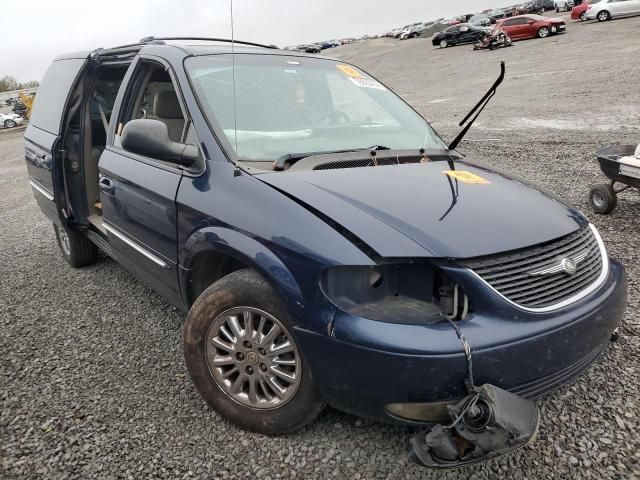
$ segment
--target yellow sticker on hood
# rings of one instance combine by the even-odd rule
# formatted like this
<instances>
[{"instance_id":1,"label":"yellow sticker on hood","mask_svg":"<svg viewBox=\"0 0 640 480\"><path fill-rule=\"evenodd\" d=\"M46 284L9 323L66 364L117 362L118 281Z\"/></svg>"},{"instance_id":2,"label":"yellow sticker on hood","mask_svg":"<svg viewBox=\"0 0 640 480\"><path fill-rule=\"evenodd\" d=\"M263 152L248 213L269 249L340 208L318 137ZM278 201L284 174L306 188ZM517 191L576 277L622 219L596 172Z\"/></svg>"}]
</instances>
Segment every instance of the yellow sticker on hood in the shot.
<instances>
[{"instance_id":1,"label":"yellow sticker on hood","mask_svg":"<svg viewBox=\"0 0 640 480\"><path fill-rule=\"evenodd\" d=\"M473 184L490 184L489 181L471 172L467 171L443 171L444 174L452 178L459 180L464 183Z\"/></svg>"},{"instance_id":2,"label":"yellow sticker on hood","mask_svg":"<svg viewBox=\"0 0 640 480\"><path fill-rule=\"evenodd\" d=\"M363 77L361 73L359 71L352 67L348 65L341 64L337 64L336 67L338 69L348 76L354 78L361 78Z\"/></svg>"}]
</instances>

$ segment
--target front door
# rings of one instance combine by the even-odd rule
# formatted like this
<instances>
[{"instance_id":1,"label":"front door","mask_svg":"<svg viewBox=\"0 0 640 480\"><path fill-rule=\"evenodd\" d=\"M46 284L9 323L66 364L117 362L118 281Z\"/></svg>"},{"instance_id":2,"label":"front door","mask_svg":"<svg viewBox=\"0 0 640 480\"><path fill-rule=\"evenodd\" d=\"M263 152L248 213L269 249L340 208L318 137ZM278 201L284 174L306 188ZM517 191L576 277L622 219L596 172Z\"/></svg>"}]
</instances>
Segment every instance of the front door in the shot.
<instances>
[{"instance_id":1,"label":"front door","mask_svg":"<svg viewBox=\"0 0 640 480\"><path fill-rule=\"evenodd\" d=\"M174 141L181 141L184 133L185 119L184 111L177 97L175 85L165 64L149 60L139 60L121 101L114 141L107 146L99 161L99 185L103 216L103 225L114 254L123 265L140 276L156 290L172 300L175 305L180 303L177 270L177 226L176 195L183 172L174 164L130 152L121 147L119 139L123 126L132 119L151 118L159 120L167 124L170 135Z\"/></svg>"}]
</instances>

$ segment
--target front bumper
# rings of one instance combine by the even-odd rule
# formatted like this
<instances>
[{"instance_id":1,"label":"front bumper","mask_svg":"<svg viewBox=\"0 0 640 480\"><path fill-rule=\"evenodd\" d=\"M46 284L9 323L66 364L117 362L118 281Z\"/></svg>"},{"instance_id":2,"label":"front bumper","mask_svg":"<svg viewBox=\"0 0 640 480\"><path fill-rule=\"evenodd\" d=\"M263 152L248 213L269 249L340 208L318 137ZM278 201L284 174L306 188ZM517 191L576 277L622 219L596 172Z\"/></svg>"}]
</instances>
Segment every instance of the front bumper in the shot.
<instances>
[{"instance_id":1,"label":"front bumper","mask_svg":"<svg viewBox=\"0 0 640 480\"><path fill-rule=\"evenodd\" d=\"M362 416L410 421L407 414L402 418L389 412L386 407L394 405L442 403L432 411L443 411L443 405L461 398L466 394L464 383L467 367L462 348L453 329L446 323L431 325L408 325L377 322L337 312L331 335L327 336L304 330L296 332L314 376L326 401L335 408ZM469 320L459 323L472 348L474 376L477 385L489 383L533 399L569 382L590 365L607 346L612 332L620 324L626 304L627 287L624 269L619 263L611 260L609 276L598 290L566 308L546 315L515 312L497 302L492 315L476 313Z\"/></svg>"}]
</instances>

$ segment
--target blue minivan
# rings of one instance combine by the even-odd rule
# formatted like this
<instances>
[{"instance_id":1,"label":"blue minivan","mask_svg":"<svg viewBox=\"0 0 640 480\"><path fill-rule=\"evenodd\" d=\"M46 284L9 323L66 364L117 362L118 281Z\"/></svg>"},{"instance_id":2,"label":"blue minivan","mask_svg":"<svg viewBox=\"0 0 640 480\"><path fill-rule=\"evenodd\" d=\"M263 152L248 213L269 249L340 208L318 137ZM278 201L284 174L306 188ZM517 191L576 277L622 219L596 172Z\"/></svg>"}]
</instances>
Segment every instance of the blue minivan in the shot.
<instances>
[{"instance_id":1,"label":"blue minivan","mask_svg":"<svg viewBox=\"0 0 640 480\"><path fill-rule=\"evenodd\" d=\"M447 420L447 407L465 397L468 362L457 329L468 341L475 379L533 399L571 381L598 358L624 315L627 287L623 266L609 257L597 229L574 207L523 179L471 159L449 146L416 111L364 70L342 61L250 43L200 39L150 38L137 44L56 57L43 78L25 138L25 159L36 202L52 222L62 255L73 268L92 264L102 250L187 314L184 330L184 358L194 384L211 407L232 422L253 431L271 434L292 431L312 421L326 404L358 415L420 425Z\"/></svg>"}]
</instances>

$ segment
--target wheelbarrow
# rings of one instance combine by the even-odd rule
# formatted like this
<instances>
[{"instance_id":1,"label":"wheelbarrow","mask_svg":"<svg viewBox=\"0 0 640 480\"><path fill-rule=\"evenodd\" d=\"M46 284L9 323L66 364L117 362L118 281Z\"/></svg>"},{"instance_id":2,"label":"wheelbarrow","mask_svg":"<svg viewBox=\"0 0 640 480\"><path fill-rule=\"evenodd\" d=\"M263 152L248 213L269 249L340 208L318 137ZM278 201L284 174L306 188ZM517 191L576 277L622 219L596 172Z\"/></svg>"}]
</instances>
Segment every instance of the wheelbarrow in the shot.
<instances>
[{"instance_id":1,"label":"wheelbarrow","mask_svg":"<svg viewBox=\"0 0 640 480\"><path fill-rule=\"evenodd\" d=\"M640 158L636 158L636 149L640 150L636 145L616 145L603 148L595 152L602 172L606 177L610 179L609 183L597 185L590 189L589 196L590 203L595 213L602 214L609 214L617 207L617 195L630 188L640 188Z\"/></svg>"}]
</instances>

